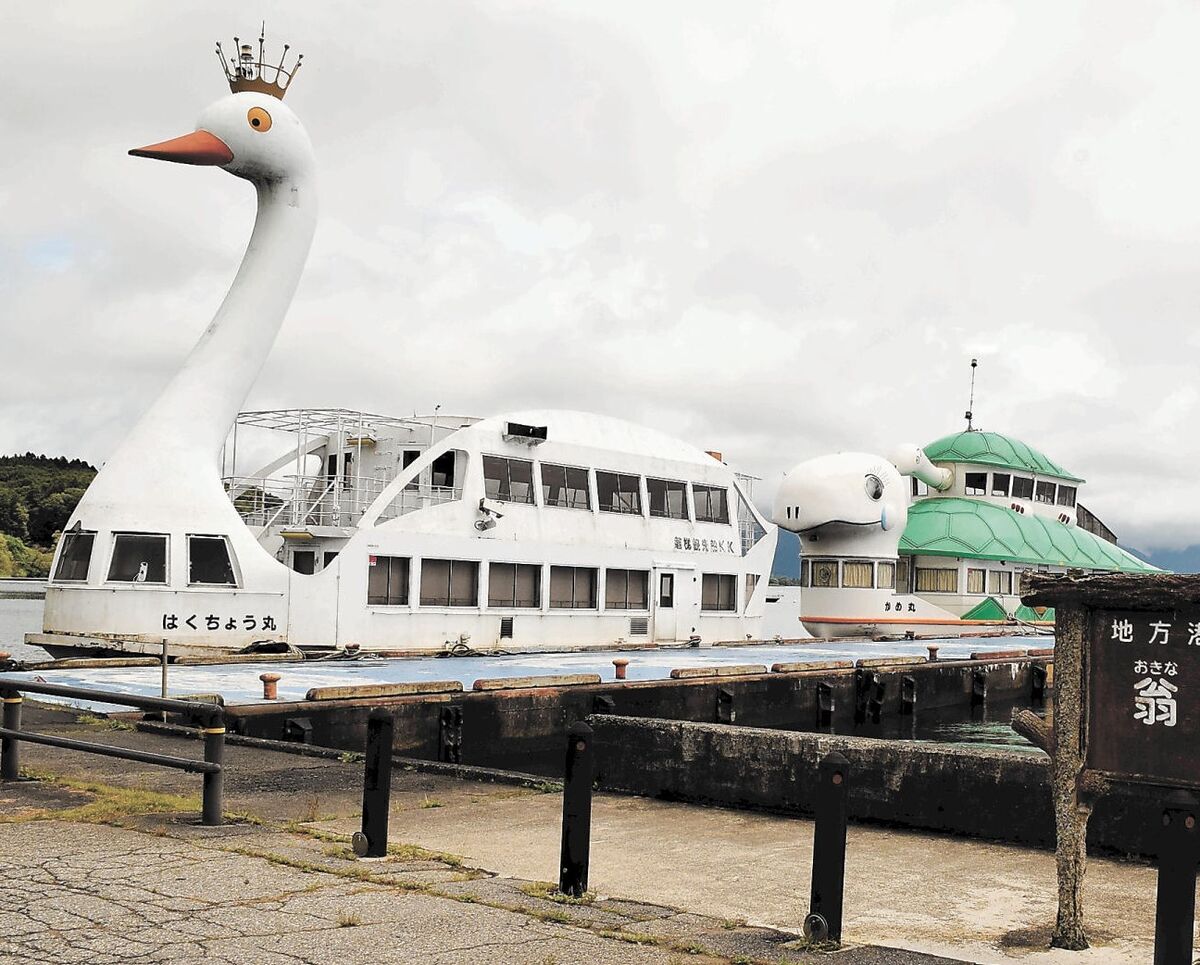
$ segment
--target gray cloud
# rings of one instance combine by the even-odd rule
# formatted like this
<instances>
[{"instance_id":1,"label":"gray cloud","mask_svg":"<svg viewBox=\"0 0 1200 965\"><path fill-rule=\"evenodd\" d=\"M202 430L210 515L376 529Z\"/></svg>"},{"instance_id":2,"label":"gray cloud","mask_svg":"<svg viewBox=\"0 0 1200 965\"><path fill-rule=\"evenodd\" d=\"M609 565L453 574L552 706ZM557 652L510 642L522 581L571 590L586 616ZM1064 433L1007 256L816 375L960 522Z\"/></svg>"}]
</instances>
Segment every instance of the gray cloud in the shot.
<instances>
[{"instance_id":1,"label":"gray cloud","mask_svg":"<svg viewBox=\"0 0 1200 965\"><path fill-rule=\"evenodd\" d=\"M665 428L769 479L800 459L835 449L885 449L897 441L925 442L958 428L966 401L967 360L980 357L979 424L1023 438L1091 480L1081 497L1132 545L1167 548L1200 542L1192 495L1190 441L1200 402L1191 388L1200 210L1193 183L1200 147L1191 94L1198 86L1200 15L1191 7L1070 2L1052 5L842 5L466 2L335 4L265 2L270 43L286 40L307 55L289 104L305 119L320 158L322 218L305 279L249 406L339 405L400 414L433 408L481 414L538 405L598 410ZM210 41L258 28L232 0L188 8L130 0L29 6L0 42L11 83L0 114L0 354L0 451L36 449L102 460L198 337L232 277L254 213L248 188L222 174L126 158L127 148L183 133L223 86Z\"/></svg>"}]
</instances>

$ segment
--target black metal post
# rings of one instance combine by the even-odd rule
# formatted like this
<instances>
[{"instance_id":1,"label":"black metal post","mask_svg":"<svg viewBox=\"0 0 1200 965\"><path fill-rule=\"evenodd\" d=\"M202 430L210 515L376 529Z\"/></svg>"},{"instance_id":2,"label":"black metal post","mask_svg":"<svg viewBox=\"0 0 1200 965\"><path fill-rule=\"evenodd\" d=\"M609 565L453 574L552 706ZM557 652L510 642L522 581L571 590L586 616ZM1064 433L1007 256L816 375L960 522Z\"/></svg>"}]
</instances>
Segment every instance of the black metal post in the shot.
<instances>
[{"instance_id":1,"label":"black metal post","mask_svg":"<svg viewBox=\"0 0 1200 965\"><path fill-rule=\"evenodd\" d=\"M0 780L18 780L20 768L19 740L6 736L0 743ZM3 691L3 725L6 730L16 731L20 730L21 720L22 695L14 691Z\"/></svg>"},{"instance_id":2,"label":"black metal post","mask_svg":"<svg viewBox=\"0 0 1200 965\"><path fill-rule=\"evenodd\" d=\"M1192 959L1197 866L1200 855L1198 844L1200 833L1196 826L1200 807L1195 796L1185 791L1175 791L1166 798L1162 819L1163 824L1158 853L1158 874L1155 929L1154 965L1191 965Z\"/></svg>"},{"instance_id":3,"label":"black metal post","mask_svg":"<svg viewBox=\"0 0 1200 965\"><path fill-rule=\"evenodd\" d=\"M559 889L562 894L578 898L587 892L590 849L590 834L593 770L593 729L585 722L576 722L568 732L565 767Z\"/></svg>"},{"instance_id":4,"label":"black metal post","mask_svg":"<svg viewBox=\"0 0 1200 965\"><path fill-rule=\"evenodd\" d=\"M818 773L818 783L814 797L815 818L810 906L804 925L805 934L812 941L832 941L840 944L841 939L847 827L849 762L842 754L833 751L821 761Z\"/></svg>"},{"instance_id":5,"label":"black metal post","mask_svg":"<svg viewBox=\"0 0 1200 965\"><path fill-rule=\"evenodd\" d=\"M218 713L208 719L202 730L204 738L204 759L207 763L217 765L217 769L203 773L202 814L202 824L206 826L220 826L223 822L223 767L225 736L226 732L223 715Z\"/></svg>"},{"instance_id":6,"label":"black metal post","mask_svg":"<svg viewBox=\"0 0 1200 965\"><path fill-rule=\"evenodd\" d=\"M369 716L366 743L361 832L353 837L354 852L362 857L385 857L387 852L394 722L390 713L381 709L374 709Z\"/></svg>"}]
</instances>

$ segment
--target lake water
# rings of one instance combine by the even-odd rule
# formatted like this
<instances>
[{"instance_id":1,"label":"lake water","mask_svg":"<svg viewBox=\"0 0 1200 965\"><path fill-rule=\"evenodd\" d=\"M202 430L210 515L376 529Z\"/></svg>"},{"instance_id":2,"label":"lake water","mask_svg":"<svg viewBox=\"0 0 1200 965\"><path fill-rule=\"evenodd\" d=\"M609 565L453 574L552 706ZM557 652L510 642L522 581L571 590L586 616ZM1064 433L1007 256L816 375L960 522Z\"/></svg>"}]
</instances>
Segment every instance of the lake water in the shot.
<instances>
[{"instance_id":1,"label":"lake water","mask_svg":"<svg viewBox=\"0 0 1200 965\"><path fill-rule=\"evenodd\" d=\"M271 670L284 674L278 690L282 699L301 699L309 687L404 681L457 679L468 689L476 678L590 672L599 672L604 679L611 679L611 661L618 651L450 658L364 659L350 661L199 667L181 667L170 670L170 688L175 692L222 692L229 703L261 702L260 672ZM896 655L925 655L927 641L877 643L866 641L717 648L651 650L620 653L629 659L629 679L663 679L673 668L722 664L770 664L777 661L813 661ZM1009 707L996 707L984 719L964 720L961 713L929 714L890 723L878 733L861 733L867 736L1033 749L1008 726ZM49 658L43 649L24 644L24 634L41 630L44 600L35 596L45 590L40 582L0 580L0 648L23 660L38 661ZM122 690L153 695L159 692L160 681L158 668L95 669L51 672L53 682ZM941 640L942 659L963 658L978 649L1047 647L1054 642L1047 637L1011 637L1000 640ZM94 705L97 710L117 709Z\"/></svg>"},{"instance_id":2,"label":"lake water","mask_svg":"<svg viewBox=\"0 0 1200 965\"><path fill-rule=\"evenodd\" d=\"M18 660L46 660L49 656L42 648L27 646L24 642L24 633L41 631L44 605L44 581L35 581L0 579L0 650L8 651ZM36 598L27 598L37 594Z\"/></svg>"}]
</instances>

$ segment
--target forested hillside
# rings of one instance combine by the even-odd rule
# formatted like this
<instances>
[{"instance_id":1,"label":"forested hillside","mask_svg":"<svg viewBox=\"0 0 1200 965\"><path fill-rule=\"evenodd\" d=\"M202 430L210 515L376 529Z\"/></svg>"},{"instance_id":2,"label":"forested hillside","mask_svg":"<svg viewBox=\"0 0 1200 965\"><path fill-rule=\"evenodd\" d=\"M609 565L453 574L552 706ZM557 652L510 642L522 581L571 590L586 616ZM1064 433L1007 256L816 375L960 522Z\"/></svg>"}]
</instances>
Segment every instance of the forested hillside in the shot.
<instances>
[{"instance_id":1,"label":"forested hillside","mask_svg":"<svg viewBox=\"0 0 1200 965\"><path fill-rule=\"evenodd\" d=\"M96 469L81 460L28 454L0 457L0 577L42 576L47 574L57 534L62 530L87 486L96 473Z\"/></svg>"}]
</instances>

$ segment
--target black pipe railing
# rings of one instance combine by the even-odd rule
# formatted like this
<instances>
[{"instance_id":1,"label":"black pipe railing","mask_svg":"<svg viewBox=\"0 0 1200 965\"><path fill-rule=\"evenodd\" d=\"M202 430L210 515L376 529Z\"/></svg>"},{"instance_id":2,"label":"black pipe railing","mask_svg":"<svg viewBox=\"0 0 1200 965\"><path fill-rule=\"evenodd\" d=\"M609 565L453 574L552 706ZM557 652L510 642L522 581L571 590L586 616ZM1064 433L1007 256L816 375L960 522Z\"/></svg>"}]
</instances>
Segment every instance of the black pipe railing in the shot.
<instances>
[{"instance_id":1,"label":"black pipe railing","mask_svg":"<svg viewBox=\"0 0 1200 965\"><path fill-rule=\"evenodd\" d=\"M203 774L202 823L207 826L221 826L223 805L224 709L218 704L179 700L24 680L4 680L0 687L0 697L3 703L3 724L0 728L0 780L17 780L20 772L20 742L27 742ZM148 710L168 711L201 719L205 758L201 761L20 730L23 693L65 697Z\"/></svg>"}]
</instances>

